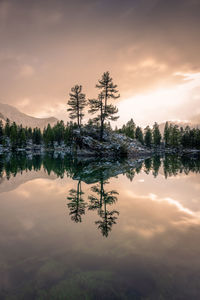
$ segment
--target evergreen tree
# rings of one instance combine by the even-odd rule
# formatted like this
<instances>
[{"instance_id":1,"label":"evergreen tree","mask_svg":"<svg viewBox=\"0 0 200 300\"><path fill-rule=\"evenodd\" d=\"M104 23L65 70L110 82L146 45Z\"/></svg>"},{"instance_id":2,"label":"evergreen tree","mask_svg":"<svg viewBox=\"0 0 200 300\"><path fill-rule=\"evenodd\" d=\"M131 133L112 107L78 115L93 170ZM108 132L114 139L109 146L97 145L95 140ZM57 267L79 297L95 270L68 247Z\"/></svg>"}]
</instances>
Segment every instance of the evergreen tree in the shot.
<instances>
[{"instance_id":1,"label":"evergreen tree","mask_svg":"<svg viewBox=\"0 0 200 300\"><path fill-rule=\"evenodd\" d=\"M103 136L104 124L105 119L104 108L103 100L104 98L103 93L101 93L98 95L98 99L89 99L89 106L90 108L88 112L92 114L94 114L98 112L98 115L94 118L94 122L100 122L100 136L101 140Z\"/></svg>"},{"instance_id":2,"label":"evergreen tree","mask_svg":"<svg viewBox=\"0 0 200 300\"><path fill-rule=\"evenodd\" d=\"M167 121L165 124L164 132L164 136L165 146L168 147L169 146L170 138L170 134L169 125Z\"/></svg>"},{"instance_id":3,"label":"evergreen tree","mask_svg":"<svg viewBox=\"0 0 200 300\"><path fill-rule=\"evenodd\" d=\"M10 127L9 131L9 135L11 144L11 146L13 150L17 148L18 137L18 133L17 126L15 122L14 121Z\"/></svg>"},{"instance_id":4,"label":"evergreen tree","mask_svg":"<svg viewBox=\"0 0 200 300\"><path fill-rule=\"evenodd\" d=\"M187 125L181 137L181 145L186 148L189 147L190 143L190 127L188 126Z\"/></svg>"},{"instance_id":5,"label":"evergreen tree","mask_svg":"<svg viewBox=\"0 0 200 300\"><path fill-rule=\"evenodd\" d=\"M10 128L11 124L10 126L10 121L7 117L5 128L5 133L6 137L10 137L10 131L11 129Z\"/></svg>"},{"instance_id":6,"label":"evergreen tree","mask_svg":"<svg viewBox=\"0 0 200 300\"><path fill-rule=\"evenodd\" d=\"M113 84L113 80L110 76L109 72L104 72L101 79L99 81L98 79L98 84L96 84L96 87L103 93L104 99L104 106L105 110L104 113L106 114L107 109L108 105L108 102L109 98L116 99L120 97L120 95L118 94L117 85L115 85ZM116 95L117 93L118 95Z\"/></svg>"},{"instance_id":7,"label":"evergreen tree","mask_svg":"<svg viewBox=\"0 0 200 300\"><path fill-rule=\"evenodd\" d=\"M69 94L70 98L67 103L70 108L69 108L66 110L70 112L69 116L72 120L76 119L78 127L82 126L81 125L81 122L84 115L83 111L87 103L85 96L86 95L82 93L82 86L80 85L75 85L75 86L71 88L71 93Z\"/></svg>"},{"instance_id":8,"label":"evergreen tree","mask_svg":"<svg viewBox=\"0 0 200 300\"><path fill-rule=\"evenodd\" d=\"M175 147L177 148L180 144L180 133L179 129L177 125L174 125L174 126L170 124L170 146Z\"/></svg>"},{"instance_id":9,"label":"evergreen tree","mask_svg":"<svg viewBox=\"0 0 200 300\"><path fill-rule=\"evenodd\" d=\"M21 126L23 125L19 126L18 131L18 146L20 147L24 147L26 144L26 140L27 142L26 137L25 129Z\"/></svg>"},{"instance_id":10,"label":"evergreen tree","mask_svg":"<svg viewBox=\"0 0 200 300\"><path fill-rule=\"evenodd\" d=\"M30 126L27 130L27 134L26 132L27 136L27 140L31 140L32 138L32 129Z\"/></svg>"},{"instance_id":11,"label":"evergreen tree","mask_svg":"<svg viewBox=\"0 0 200 300\"><path fill-rule=\"evenodd\" d=\"M121 132L123 133L127 136L133 139L135 138L135 127L136 127L134 122L132 118L131 117L131 121L130 119L126 124L127 125L123 125Z\"/></svg>"},{"instance_id":12,"label":"evergreen tree","mask_svg":"<svg viewBox=\"0 0 200 300\"><path fill-rule=\"evenodd\" d=\"M153 128L153 143L155 146L159 146L161 142L161 135L158 124L155 122Z\"/></svg>"},{"instance_id":13,"label":"evergreen tree","mask_svg":"<svg viewBox=\"0 0 200 300\"><path fill-rule=\"evenodd\" d=\"M55 140L60 145L63 140L64 142L64 137L65 129L64 122L62 121L58 122L57 123L53 128L54 141Z\"/></svg>"},{"instance_id":14,"label":"evergreen tree","mask_svg":"<svg viewBox=\"0 0 200 300\"><path fill-rule=\"evenodd\" d=\"M96 89L97 87L100 91L100 92L97 99L90 99L89 102L90 108L89 113L94 113L99 112L99 115L94 119L96 122L100 122L100 138L102 141L104 129L104 124L105 120L108 120L115 121L119 118L116 115L118 111L118 109L114 106L112 104L108 104L108 100L111 99L116 99L120 97L118 93L117 87L118 86L113 84L113 80L110 76L109 72L105 72L100 80L98 80L98 84L96 84Z\"/></svg>"},{"instance_id":15,"label":"evergreen tree","mask_svg":"<svg viewBox=\"0 0 200 300\"><path fill-rule=\"evenodd\" d=\"M147 147L151 147L152 141L152 131L148 125L145 129L145 135L144 140L145 144Z\"/></svg>"},{"instance_id":16,"label":"evergreen tree","mask_svg":"<svg viewBox=\"0 0 200 300\"><path fill-rule=\"evenodd\" d=\"M72 143L73 133L73 125L70 123L69 122L65 128L64 137L64 142L66 145L70 145Z\"/></svg>"},{"instance_id":17,"label":"evergreen tree","mask_svg":"<svg viewBox=\"0 0 200 300\"><path fill-rule=\"evenodd\" d=\"M0 144L3 144L4 140L4 136L3 123L1 119L0 122Z\"/></svg>"},{"instance_id":18,"label":"evergreen tree","mask_svg":"<svg viewBox=\"0 0 200 300\"><path fill-rule=\"evenodd\" d=\"M43 132L43 136L44 142L46 147L52 146L53 144L54 137L53 132L53 131L50 124L49 125L48 123L47 128L45 128Z\"/></svg>"},{"instance_id":19,"label":"evergreen tree","mask_svg":"<svg viewBox=\"0 0 200 300\"><path fill-rule=\"evenodd\" d=\"M42 136L40 128L37 128L37 127L33 129L33 144L40 145L42 141Z\"/></svg>"},{"instance_id":20,"label":"evergreen tree","mask_svg":"<svg viewBox=\"0 0 200 300\"><path fill-rule=\"evenodd\" d=\"M138 126L136 128L135 134L135 138L142 144L144 144L144 138L142 129Z\"/></svg>"}]
</instances>

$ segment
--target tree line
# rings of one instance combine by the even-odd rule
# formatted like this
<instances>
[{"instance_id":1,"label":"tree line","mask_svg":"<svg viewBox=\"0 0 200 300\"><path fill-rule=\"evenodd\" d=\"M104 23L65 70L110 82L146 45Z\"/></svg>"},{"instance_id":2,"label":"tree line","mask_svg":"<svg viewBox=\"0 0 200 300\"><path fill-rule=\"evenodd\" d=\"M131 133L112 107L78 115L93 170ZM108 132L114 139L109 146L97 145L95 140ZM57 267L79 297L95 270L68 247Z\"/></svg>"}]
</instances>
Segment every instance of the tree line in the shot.
<instances>
[{"instance_id":1,"label":"tree line","mask_svg":"<svg viewBox=\"0 0 200 300\"><path fill-rule=\"evenodd\" d=\"M22 148L27 147L31 144L38 145L44 144L47 148L53 146L55 142L59 145L63 143L69 146L72 140L72 135L73 129L77 126L70 122L65 125L63 121L59 121L53 127L49 124L42 132L40 128L23 127L22 125L17 125L15 122L11 123L8 118L4 126L1 120L0 123L0 144L4 146L10 146L14 150L17 148Z\"/></svg>"},{"instance_id":2,"label":"tree line","mask_svg":"<svg viewBox=\"0 0 200 300\"><path fill-rule=\"evenodd\" d=\"M160 131L159 126L156 121L151 129L149 125L143 130L140 126L136 126L135 122L132 119L129 121L119 129L116 126L115 130L116 132L125 134L127 136L133 139L137 139L142 145L149 147L158 147L162 145L166 147L173 148L181 148L179 147L188 148L195 148L200 149L200 128L190 128L188 125L184 128L177 125L172 124L168 122L165 123L164 131L163 136Z\"/></svg>"}]
</instances>

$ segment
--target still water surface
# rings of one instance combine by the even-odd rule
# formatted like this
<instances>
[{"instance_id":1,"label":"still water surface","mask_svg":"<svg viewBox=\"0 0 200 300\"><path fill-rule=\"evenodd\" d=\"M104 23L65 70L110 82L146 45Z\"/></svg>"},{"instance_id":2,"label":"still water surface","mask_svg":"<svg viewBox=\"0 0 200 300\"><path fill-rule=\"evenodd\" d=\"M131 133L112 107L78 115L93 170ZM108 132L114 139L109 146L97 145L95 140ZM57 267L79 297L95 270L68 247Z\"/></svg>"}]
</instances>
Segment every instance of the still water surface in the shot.
<instances>
[{"instance_id":1,"label":"still water surface","mask_svg":"<svg viewBox=\"0 0 200 300\"><path fill-rule=\"evenodd\" d=\"M135 163L119 162L88 162L69 159L54 158L48 157L29 159L22 157L1 158L0 165L0 299L130 299L200 299L200 159L172 156L168 156L162 159L158 157Z\"/></svg>"}]
</instances>

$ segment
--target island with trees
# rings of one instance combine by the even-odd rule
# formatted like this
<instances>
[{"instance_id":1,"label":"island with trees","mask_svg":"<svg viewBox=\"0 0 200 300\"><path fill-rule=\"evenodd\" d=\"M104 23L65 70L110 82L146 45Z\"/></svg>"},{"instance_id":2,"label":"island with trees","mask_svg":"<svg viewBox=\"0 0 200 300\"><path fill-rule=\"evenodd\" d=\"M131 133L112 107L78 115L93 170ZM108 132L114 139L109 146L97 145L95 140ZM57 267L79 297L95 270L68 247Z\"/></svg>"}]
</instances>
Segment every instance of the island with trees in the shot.
<instances>
[{"instance_id":1,"label":"island with trees","mask_svg":"<svg viewBox=\"0 0 200 300\"><path fill-rule=\"evenodd\" d=\"M25 127L10 122L8 118L5 123L0 122L0 154L11 152L24 152L27 154L40 154L48 152L57 152L57 153L82 156L115 157L133 157L149 155L153 153L194 152L200 150L200 128L180 127L166 122L163 134L160 133L159 125L155 122L152 128L149 126L142 128L134 123L133 119L130 120L120 128L112 128L110 123L118 119L118 108L112 103L120 97L116 84L114 84L109 72L105 72L96 85L98 93L96 98L87 99L82 86L77 84L71 88L67 105L70 121L65 124L63 120L59 121L53 126L49 125L43 129L37 128ZM88 122L83 123L83 119L87 113Z\"/></svg>"}]
</instances>

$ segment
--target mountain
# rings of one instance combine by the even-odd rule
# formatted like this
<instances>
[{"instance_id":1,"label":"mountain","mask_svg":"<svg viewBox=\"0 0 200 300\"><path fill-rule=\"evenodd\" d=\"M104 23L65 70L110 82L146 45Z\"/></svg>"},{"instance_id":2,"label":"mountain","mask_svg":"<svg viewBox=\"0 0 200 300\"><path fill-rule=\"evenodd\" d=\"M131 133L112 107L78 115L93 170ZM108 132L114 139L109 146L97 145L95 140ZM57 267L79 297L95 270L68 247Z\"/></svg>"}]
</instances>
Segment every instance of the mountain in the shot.
<instances>
[{"instance_id":1,"label":"mountain","mask_svg":"<svg viewBox=\"0 0 200 300\"><path fill-rule=\"evenodd\" d=\"M31 128L37 127L42 129L49 124L52 125L56 124L58 120L54 117L44 118L36 118L25 114L21 112L16 108L10 105L0 103L0 120L2 120L4 124L7 118L12 122L16 122L16 124L21 125L21 124L25 127L33 127Z\"/></svg>"},{"instance_id":2,"label":"mountain","mask_svg":"<svg viewBox=\"0 0 200 300\"><path fill-rule=\"evenodd\" d=\"M57 179L57 176L53 173L50 175L47 174L43 169L35 171L33 170L20 173L18 173L14 176L10 176L9 180L4 176L0 178L0 194L5 192L9 192L14 190L18 188L21 185L34 180L37 179L44 179L53 180Z\"/></svg>"}]
</instances>

